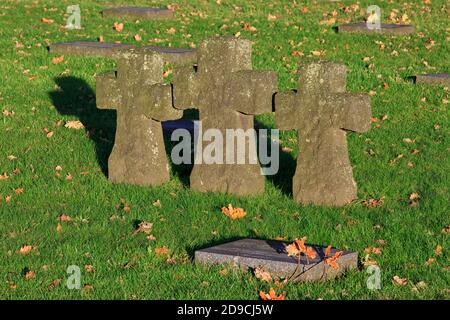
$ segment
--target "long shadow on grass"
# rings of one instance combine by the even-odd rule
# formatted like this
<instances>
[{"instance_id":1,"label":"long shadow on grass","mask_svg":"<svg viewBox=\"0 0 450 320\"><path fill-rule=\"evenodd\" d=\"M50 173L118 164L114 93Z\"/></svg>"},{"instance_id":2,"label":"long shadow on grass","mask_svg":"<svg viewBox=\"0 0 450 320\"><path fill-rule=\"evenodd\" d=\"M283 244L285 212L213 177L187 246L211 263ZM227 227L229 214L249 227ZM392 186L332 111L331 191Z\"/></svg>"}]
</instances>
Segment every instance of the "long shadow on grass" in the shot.
<instances>
[{"instance_id":1,"label":"long shadow on grass","mask_svg":"<svg viewBox=\"0 0 450 320\"><path fill-rule=\"evenodd\" d=\"M97 159L103 173L107 176L108 168L107 160L112 150L114 142L116 127L116 110L100 110L96 108L96 104L95 93L91 87L82 79L69 76L67 77L59 77L54 79L57 86L55 91L48 92L53 104L60 114L74 116L78 118L80 122L84 125L86 132L95 144L95 148Z\"/></svg>"},{"instance_id":2,"label":"long shadow on grass","mask_svg":"<svg viewBox=\"0 0 450 320\"><path fill-rule=\"evenodd\" d=\"M282 151L281 145L278 145L279 163L279 168L278 172L274 175L267 175L266 179L272 182L276 188L278 188L284 194L288 196L292 196L292 179L294 175L296 167L296 161L291 154ZM258 129L268 129L269 133L271 128L270 128L255 119L255 129L258 133ZM271 151L271 135L267 142L267 150ZM259 152L261 140L260 142L258 138L258 152Z\"/></svg>"}]
</instances>

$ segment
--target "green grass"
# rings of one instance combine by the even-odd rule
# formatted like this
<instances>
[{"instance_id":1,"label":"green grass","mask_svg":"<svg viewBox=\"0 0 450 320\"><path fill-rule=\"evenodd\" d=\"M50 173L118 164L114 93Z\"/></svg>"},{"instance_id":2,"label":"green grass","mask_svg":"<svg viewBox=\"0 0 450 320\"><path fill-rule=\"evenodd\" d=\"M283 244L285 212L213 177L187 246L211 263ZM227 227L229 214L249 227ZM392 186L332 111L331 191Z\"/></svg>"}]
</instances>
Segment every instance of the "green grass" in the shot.
<instances>
[{"instance_id":1,"label":"green grass","mask_svg":"<svg viewBox=\"0 0 450 320\"><path fill-rule=\"evenodd\" d=\"M176 21L126 22L123 33L112 30L114 19L102 19L98 12L110 2L78 0L82 11L82 30L65 31L65 8L75 1L6 1L0 3L0 109L14 112L13 116L0 115L0 174L7 172L10 178L0 181L0 297L6 299L74 299L258 299L258 290L267 290L271 285L261 282L251 274L230 270L225 274L220 272L224 267L202 268L192 264L193 250L212 244L240 237L274 238L280 236L290 240L307 235L308 241L358 251L361 259L365 257L364 249L370 246L380 247L378 239L387 240L381 255L371 255L379 264L382 274L382 290L371 291L366 288L366 267L350 272L340 279L323 283L287 285L282 289L290 299L449 299L449 238L441 230L450 223L449 90L442 87L416 86L408 77L416 74L448 71L449 52L448 3L444 0L434 0L426 7L422 1L377 1L386 19L393 9L406 13L416 28L415 34L401 37L377 35L371 36L336 34L332 27L345 20L362 20L359 11L373 2L362 0L358 11L345 13L341 6L350 6L356 2L305 1L302 5L287 1L268 4L264 1L221 1L180 1ZM269 69L278 72L280 90L295 89L297 81L295 73L298 63L320 58L309 54L314 50L325 50L324 59L342 62L349 67L348 90L354 92L377 91L372 98L373 117L389 116L368 133L348 135L350 155L358 188L359 200L344 208L302 206L293 201L285 186L296 162L296 132L282 132L283 144L294 149L293 154L283 154L282 173L275 179L268 179L266 192L259 196L238 198L223 194L201 194L190 191L183 183L186 179L186 168L175 168L171 181L164 186L153 188L111 184L102 171L113 143L115 125L114 112L95 110L95 74L114 69L114 62L106 59L66 56L63 63L54 65L46 48L49 43L79 39L97 39L100 35L106 40L148 45L152 39L164 39L161 45L188 46L210 36L238 33L254 42L253 64L255 69ZM92 289L68 290L65 285L68 265L79 265L82 270L82 285L90 284ZM220 208L229 203L242 207L249 213L244 219L233 222L220 213ZM149 242L143 233L133 236L134 224L141 220L153 222L156 241ZM91 131L67 129L54 123L79 118ZM154 248L167 245L174 263L152 253ZM361 200L383 197L385 202L377 208L366 208ZM62 233L55 232L59 216L64 213L71 216L75 221L62 223ZM275 127L273 115L262 115L257 120L267 127ZM125 4L169 4L165 1L133 1L114 1ZM334 8L338 14L334 25L320 25L320 21L329 19ZM416 207L409 206L409 195L415 191L421 196ZM393 285L392 278L396 275L409 280L406 286ZM28 256L16 253L25 244L36 248ZM27 270L35 271L35 278L26 280L23 274ZM123 198L132 210L124 212L119 205ZM423 280L427 286L414 292L413 285ZM244 22L256 27L256 32L242 30ZM443 253L436 257L434 251L437 245L443 246ZM430 37L436 45L428 50L425 45ZM41 23L42 17L54 19L54 24ZM305 52L303 57L291 56L294 50ZM94 272L85 272L84 265L94 265ZM47 288L56 279L62 279L59 286ZM277 21L267 21L268 13L277 16ZM177 28L175 35L164 32L171 27ZM437 260L431 265L424 264L431 256ZM135 33L142 35L141 43L134 41ZM159 209L151 204L158 199L162 202ZM54 174L57 166L61 166L60 178ZM55 133L47 139L44 128ZM389 162L400 154L404 157L393 163ZM404 138L415 139L413 143L402 142ZM16 188L24 188L24 193L16 194ZM302 14L301 7L307 7L310 11ZM72 181L64 179L70 172ZM381 51L379 40L386 46Z\"/></svg>"}]
</instances>

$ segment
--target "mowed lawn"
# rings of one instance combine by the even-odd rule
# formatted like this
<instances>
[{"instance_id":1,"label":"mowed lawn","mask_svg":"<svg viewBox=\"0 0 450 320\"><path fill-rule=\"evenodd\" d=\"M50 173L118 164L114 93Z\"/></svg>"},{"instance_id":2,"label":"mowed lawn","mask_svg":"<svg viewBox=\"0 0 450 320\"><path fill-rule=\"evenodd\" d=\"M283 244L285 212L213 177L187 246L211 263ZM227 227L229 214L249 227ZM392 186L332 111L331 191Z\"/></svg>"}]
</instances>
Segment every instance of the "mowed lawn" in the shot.
<instances>
[{"instance_id":1,"label":"mowed lawn","mask_svg":"<svg viewBox=\"0 0 450 320\"><path fill-rule=\"evenodd\" d=\"M286 294L286 299L448 299L450 287L449 239L450 211L450 134L449 89L441 86L414 85L411 75L448 71L449 51L448 2L444 0L375 1L382 9L383 21L413 23L416 28L414 34L403 36L337 34L334 29L338 24L363 20L362 11L374 1L221 1L114 1L114 4L165 6L175 4L177 16L173 21L129 21L101 17L100 11L113 2L77 0L81 8L81 30L65 30L66 7L75 1L17 1L3 0L0 7L0 299L258 299L258 291L273 288ZM348 134L349 152L358 188L358 200L343 208L302 206L293 201L289 186L297 156L296 131L282 132L281 170L277 176L267 178L265 194L239 198L224 194L203 194L190 191L187 184L189 168L173 166L171 182L155 188L111 184L104 172L114 139L115 112L95 108L95 75L115 68L114 61L101 58L87 58L65 55L63 60L47 51L47 44L80 39L95 40L101 37L107 42L119 41L139 45L150 44L180 47L196 46L205 38L216 35L235 35L253 41L253 67L274 70L278 73L280 91L296 89L298 63L321 59L345 63L349 67L348 91L372 93L372 130L365 134L353 133ZM306 284L288 283L282 287L259 280L250 272L241 272L225 266L207 268L194 265L193 254L196 249L238 238L283 239L288 241L308 236L308 242L358 251L361 267L331 282ZM367 289L367 266L375 263L380 267L382 288L374 291ZM81 268L81 290L68 290L66 269L73 264ZM246 218L233 221L221 213L220 208L229 204L246 209ZM257 117L259 127L277 128L272 114ZM154 224L151 233L135 232L137 224L144 221ZM64 124L80 119L86 129L69 129ZM121 33L112 28L115 21L125 23ZM168 81L173 66L167 65Z\"/></svg>"}]
</instances>

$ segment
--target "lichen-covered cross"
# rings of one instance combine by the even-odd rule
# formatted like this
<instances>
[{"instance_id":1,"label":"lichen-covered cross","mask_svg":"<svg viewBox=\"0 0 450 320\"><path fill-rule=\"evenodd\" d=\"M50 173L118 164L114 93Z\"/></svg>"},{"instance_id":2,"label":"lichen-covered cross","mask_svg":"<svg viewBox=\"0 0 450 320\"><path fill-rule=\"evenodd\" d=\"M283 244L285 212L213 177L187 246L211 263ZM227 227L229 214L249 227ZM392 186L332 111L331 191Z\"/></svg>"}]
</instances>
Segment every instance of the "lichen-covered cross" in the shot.
<instances>
[{"instance_id":1,"label":"lichen-covered cross","mask_svg":"<svg viewBox=\"0 0 450 320\"><path fill-rule=\"evenodd\" d=\"M337 63L321 61L308 63L300 66L298 84L299 88L297 92L277 93L275 97L276 121L279 128L287 130L299 129L299 152L296 171L293 180L293 196L296 201L303 204L312 204L334 206L342 206L354 200L357 196L356 187L348 154L346 130L364 132L370 130L371 109L369 96L365 94L346 93L346 77L347 71L345 66Z\"/></svg>"},{"instance_id":2,"label":"lichen-covered cross","mask_svg":"<svg viewBox=\"0 0 450 320\"><path fill-rule=\"evenodd\" d=\"M276 72L252 70L251 41L230 37L217 37L205 40L198 47L198 68L186 67L175 71L173 80L174 106L179 109L198 108L201 125L203 133L210 129L217 129L226 137L226 129L241 129L245 131L254 128L254 115L272 111L272 99L277 87ZM214 164L195 163L190 178L190 185L193 190L204 192L226 192L237 195L257 194L264 191L265 180L261 173L261 169L257 159L252 163L248 157L244 164L226 164L226 159L222 159L224 164L212 163ZM256 139L255 135L249 135L245 141L245 149L251 155L256 155ZM237 142L234 146L234 154L236 154ZM202 141L204 147L210 143Z\"/></svg>"},{"instance_id":3,"label":"lichen-covered cross","mask_svg":"<svg viewBox=\"0 0 450 320\"><path fill-rule=\"evenodd\" d=\"M113 57L117 59L118 67L117 72L108 72L97 76L96 83L96 95L97 107L101 109L117 109L117 126L114 146L108 161L109 180L118 183L127 183L139 185L157 185L167 182L170 178L169 167L163 137L161 121L180 119L183 111L173 109L171 85L163 84L163 59L159 54L149 49L140 48L120 51Z\"/></svg>"}]
</instances>

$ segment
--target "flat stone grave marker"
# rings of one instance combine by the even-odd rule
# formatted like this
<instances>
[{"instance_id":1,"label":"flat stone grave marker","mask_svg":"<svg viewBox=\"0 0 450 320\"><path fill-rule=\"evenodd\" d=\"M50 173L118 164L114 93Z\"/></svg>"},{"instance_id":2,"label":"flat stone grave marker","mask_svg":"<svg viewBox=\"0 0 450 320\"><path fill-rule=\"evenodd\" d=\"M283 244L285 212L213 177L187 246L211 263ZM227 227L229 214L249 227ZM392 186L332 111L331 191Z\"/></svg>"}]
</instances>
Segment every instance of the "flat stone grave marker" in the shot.
<instances>
[{"instance_id":1,"label":"flat stone grave marker","mask_svg":"<svg viewBox=\"0 0 450 320\"><path fill-rule=\"evenodd\" d=\"M120 50L133 48L134 46L129 44L115 43L98 42L92 41L75 41L71 42L67 42L51 44L49 47L50 53L73 54L77 55L90 56L94 56L111 57L112 55Z\"/></svg>"},{"instance_id":2,"label":"flat stone grave marker","mask_svg":"<svg viewBox=\"0 0 450 320\"><path fill-rule=\"evenodd\" d=\"M174 11L168 9L145 7L136 7L130 6L128 7L124 7L108 8L103 10L102 13L103 17L110 17L131 18L153 20L157 20L174 19Z\"/></svg>"},{"instance_id":3,"label":"flat stone grave marker","mask_svg":"<svg viewBox=\"0 0 450 320\"><path fill-rule=\"evenodd\" d=\"M171 47L153 46L146 46L143 48L148 48L155 51L159 52L163 57L164 61L175 64L186 64L195 63L197 60L197 50L189 48L175 48Z\"/></svg>"},{"instance_id":4,"label":"flat stone grave marker","mask_svg":"<svg viewBox=\"0 0 450 320\"><path fill-rule=\"evenodd\" d=\"M162 122L162 126L164 130L168 132L172 132L177 129L185 129L189 131L189 132L193 132L194 130L195 125L194 120L191 120L182 119L178 120L171 120Z\"/></svg>"},{"instance_id":5,"label":"flat stone grave marker","mask_svg":"<svg viewBox=\"0 0 450 320\"><path fill-rule=\"evenodd\" d=\"M338 251L343 251L342 256L336 260L340 268L335 269L326 264L324 255L325 247L312 245L316 253L316 259L307 259L303 255L298 264L298 258L287 255L285 248L286 242L271 240L242 239L239 240L195 251L195 262L199 264L209 265L220 264L228 264L245 269L259 267L273 276L280 278L288 278L292 277L293 281L304 282L317 281L331 279L336 277L348 270L357 268L358 256L357 252L344 251L333 248L330 255L331 257Z\"/></svg>"},{"instance_id":6,"label":"flat stone grave marker","mask_svg":"<svg viewBox=\"0 0 450 320\"><path fill-rule=\"evenodd\" d=\"M366 22L360 22L358 23L345 24L338 27L338 31L341 33L357 33L372 34L376 33L391 34L409 34L414 32L414 25L385 24L381 24L381 27L378 29L368 29Z\"/></svg>"},{"instance_id":7,"label":"flat stone grave marker","mask_svg":"<svg viewBox=\"0 0 450 320\"><path fill-rule=\"evenodd\" d=\"M416 78L416 83L419 84L425 83L426 84L446 85L449 86L450 84L450 74L448 73L439 73L437 74L429 74L417 75Z\"/></svg>"}]
</instances>

